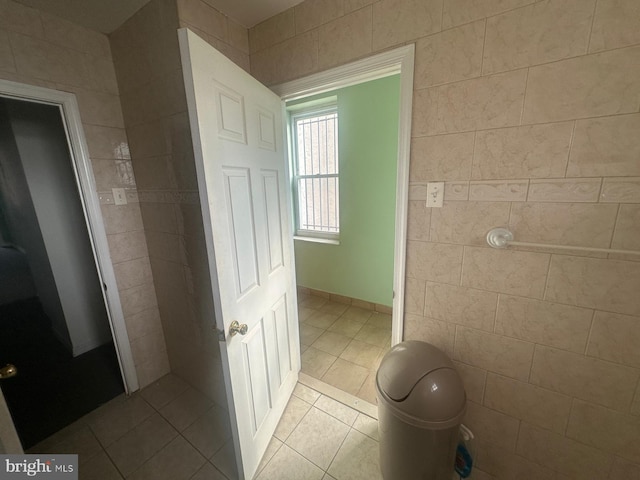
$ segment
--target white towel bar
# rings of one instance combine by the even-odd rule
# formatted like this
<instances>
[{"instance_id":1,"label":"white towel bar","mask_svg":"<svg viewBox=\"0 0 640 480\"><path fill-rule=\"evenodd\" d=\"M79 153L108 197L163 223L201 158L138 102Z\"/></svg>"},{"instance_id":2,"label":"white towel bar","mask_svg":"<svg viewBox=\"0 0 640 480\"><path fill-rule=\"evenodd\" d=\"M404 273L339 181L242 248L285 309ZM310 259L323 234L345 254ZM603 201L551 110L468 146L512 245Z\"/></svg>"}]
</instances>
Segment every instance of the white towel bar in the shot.
<instances>
[{"instance_id":1,"label":"white towel bar","mask_svg":"<svg viewBox=\"0 0 640 480\"><path fill-rule=\"evenodd\" d=\"M592 247L559 245L535 243L523 242L514 241L512 232L505 228L497 227L489 231L486 238L488 245L494 248L505 248L510 245L517 246L523 246L545 248L559 249L609 253L627 254L634 255L640 255L640 251L602 248Z\"/></svg>"}]
</instances>

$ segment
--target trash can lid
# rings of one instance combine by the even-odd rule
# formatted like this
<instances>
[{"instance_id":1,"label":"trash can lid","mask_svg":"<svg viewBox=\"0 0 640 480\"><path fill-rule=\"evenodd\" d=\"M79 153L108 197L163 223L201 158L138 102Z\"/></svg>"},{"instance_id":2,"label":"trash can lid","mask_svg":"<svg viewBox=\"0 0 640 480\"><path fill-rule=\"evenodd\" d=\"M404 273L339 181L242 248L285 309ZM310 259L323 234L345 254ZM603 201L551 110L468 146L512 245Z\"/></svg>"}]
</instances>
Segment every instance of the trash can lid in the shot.
<instances>
[{"instance_id":1,"label":"trash can lid","mask_svg":"<svg viewBox=\"0 0 640 480\"><path fill-rule=\"evenodd\" d=\"M384 356L377 373L377 380L380 388L391 400L402 401L408 396L419 381L429 373L442 368L454 369L452 362L442 351L430 344L419 341L406 341L396 345Z\"/></svg>"},{"instance_id":2,"label":"trash can lid","mask_svg":"<svg viewBox=\"0 0 640 480\"><path fill-rule=\"evenodd\" d=\"M408 341L399 344L392 348L383 359L377 373L376 384L380 401L406 422L419 427L441 429L455 426L461 421L466 409L466 395L462 381L448 356L432 345L418 341Z\"/></svg>"}]
</instances>

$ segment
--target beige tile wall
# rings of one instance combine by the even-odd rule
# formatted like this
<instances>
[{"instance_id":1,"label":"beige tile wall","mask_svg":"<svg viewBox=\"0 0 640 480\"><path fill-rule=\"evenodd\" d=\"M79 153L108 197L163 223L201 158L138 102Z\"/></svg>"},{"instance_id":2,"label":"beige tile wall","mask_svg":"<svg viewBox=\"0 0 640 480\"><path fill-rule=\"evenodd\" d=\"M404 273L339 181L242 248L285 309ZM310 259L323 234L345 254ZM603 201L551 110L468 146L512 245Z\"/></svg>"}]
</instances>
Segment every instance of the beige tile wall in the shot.
<instances>
[{"instance_id":1,"label":"beige tile wall","mask_svg":"<svg viewBox=\"0 0 640 480\"><path fill-rule=\"evenodd\" d=\"M245 69L249 68L248 33L245 29L201 0L152 0L110 36L132 161L139 191L140 207L171 372L186 380L221 405L227 406L217 339L196 174L178 44L177 29L186 25Z\"/></svg>"},{"instance_id":2,"label":"beige tile wall","mask_svg":"<svg viewBox=\"0 0 640 480\"><path fill-rule=\"evenodd\" d=\"M141 386L145 386L169 370L150 267L135 180L133 172L109 41L106 36L9 0L0 0L0 78L13 81L74 93L78 100L82 122L96 181L96 193L101 201L106 231L136 368ZM125 188L129 204L115 207L111 190L115 188Z\"/></svg>"},{"instance_id":3,"label":"beige tile wall","mask_svg":"<svg viewBox=\"0 0 640 480\"><path fill-rule=\"evenodd\" d=\"M470 404L466 422L476 433L478 478L585 479L618 478L640 472L640 257L518 248L507 252L486 248L483 237L491 227L509 225L520 241L640 250L640 10L635 0L308 0L254 27L249 32L252 74L269 85L290 80L406 43L416 43L407 263L405 338L429 340L453 356L465 383ZM427 181L446 181L444 208L428 210L424 207Z\"/></svg>"}]
</instances>

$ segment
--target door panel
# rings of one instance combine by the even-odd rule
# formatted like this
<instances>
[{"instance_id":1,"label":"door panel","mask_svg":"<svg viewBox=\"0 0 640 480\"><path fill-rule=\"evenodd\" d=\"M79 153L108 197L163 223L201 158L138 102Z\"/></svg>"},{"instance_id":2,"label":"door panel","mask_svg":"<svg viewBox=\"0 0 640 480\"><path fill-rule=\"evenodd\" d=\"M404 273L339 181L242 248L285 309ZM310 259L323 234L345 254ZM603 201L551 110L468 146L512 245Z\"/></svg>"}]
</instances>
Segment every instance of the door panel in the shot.
<instances>
[{"instance_id":1,"label":"door panel","mask_svg":"<svg viewBox=\"0 0 640 480\"><path fill-rule=\"evenodd\" d=\"M293 266L290 197L288 192L281 101L276 95L190 31L182 28L179 33L183 66L212 285L217 327L225 332L226 340L220 343L240 475L244 478L252 478L296 383L300 364L298 334L295 283ZM229 335L229 327L234 320L247 325L246 334Z\"/></svg>"},{"instance_id":2,"label":"door panel","mask_svg":"<svg viewBox=\"0 0 640 480\"><path fill-rule=\"evenodd\" d=\"M242 295L258 283L258 267L254 227L255 223L252 206L250 174L249 169L222 168L225 179L225 184L227 197L226 201L227 213L232 231L232 248L235 267L238 296Z\"/></svg>"},{"instance_id":3,"label":"door panel","mask_svg":"<svg viewBox=\"0 0 640 480\"><path fill-rule=\"evenodd\" d=\"M267 238L269 250L269 272L271 273L283 265L283 243L282 220L280 216L279 180L277 171L267 170L262 170L264 198L263 202L266 211L267 233Z\"/></svg>"}]
</instances>

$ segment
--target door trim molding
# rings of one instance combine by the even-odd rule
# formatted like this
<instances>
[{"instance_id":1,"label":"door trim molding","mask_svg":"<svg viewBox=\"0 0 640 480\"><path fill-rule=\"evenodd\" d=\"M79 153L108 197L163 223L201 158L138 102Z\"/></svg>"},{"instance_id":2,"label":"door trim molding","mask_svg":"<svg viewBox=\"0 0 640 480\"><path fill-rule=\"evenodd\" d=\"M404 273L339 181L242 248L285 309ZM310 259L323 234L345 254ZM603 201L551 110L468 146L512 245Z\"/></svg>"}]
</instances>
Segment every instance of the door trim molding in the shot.
<instances>
[{"instance_id":1,"label":"door trim molding","mask_svg":"<svg viewBox=\"0 0 640 480\"><path fill-rule=\"evenodd\" d=\"M88 148L82 125L80 113L75 94L41 87L18 83L0 79L0 97L10 98L57 106L60 110L69 146L73 169L80 192L81 202L100 281L107 287L103 293L107 313L126 392L130 393L139 389L138 380L113 267L110 256L106 233Z\"/></svg>"},{"instance_id":2,"label":"door trim molding","mask_svg":"<svg viewBox=\"0 0 640 480\"><path fill-rule=\"evenodd\" d=\"M295 80L269 87L285 101L292 100L326 92L393 75L400 74L400 92L396 196L395 223L393 297L392 336L392 346L403 340L405 281L408 201L409 187L409 172L414 66L415 44L410 44L372 56L351 63Z\"/></svg>"}]
</instances>

